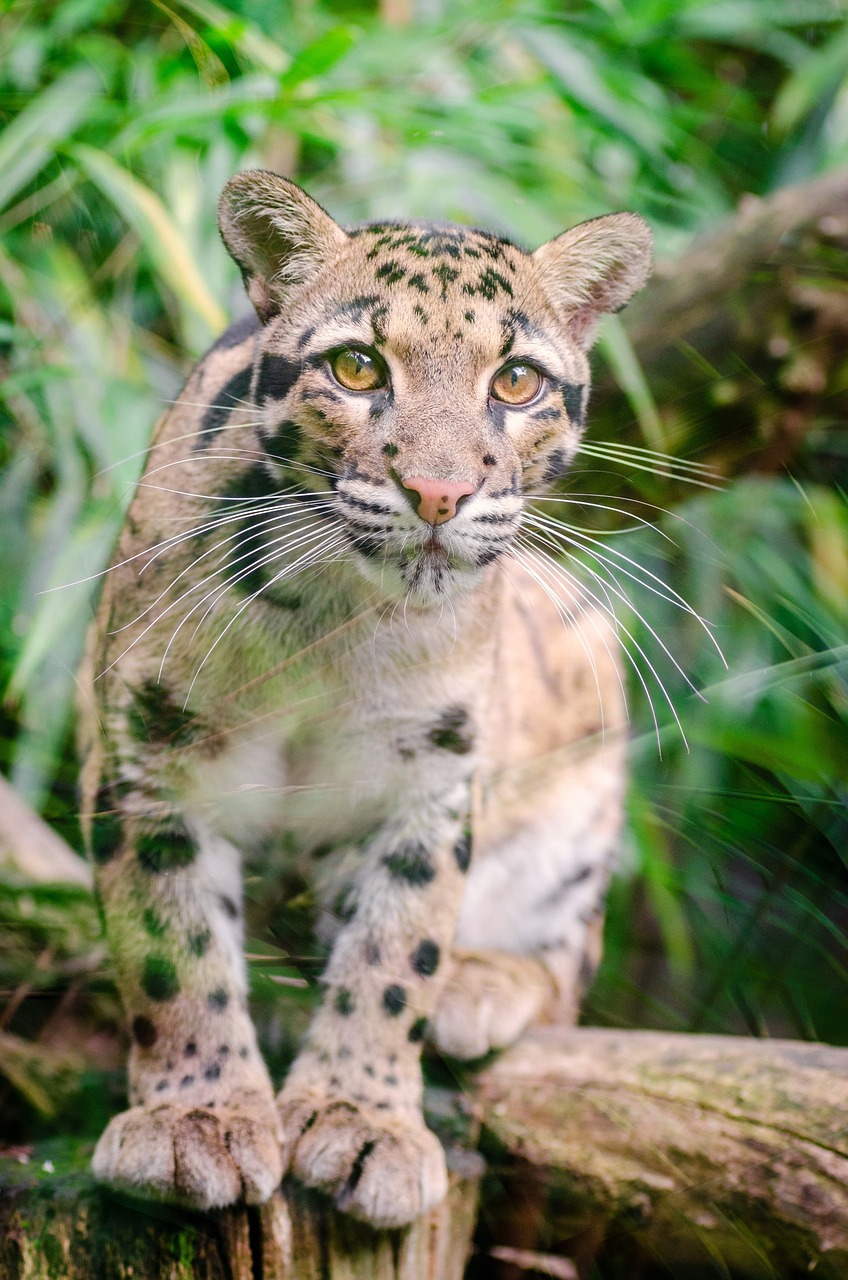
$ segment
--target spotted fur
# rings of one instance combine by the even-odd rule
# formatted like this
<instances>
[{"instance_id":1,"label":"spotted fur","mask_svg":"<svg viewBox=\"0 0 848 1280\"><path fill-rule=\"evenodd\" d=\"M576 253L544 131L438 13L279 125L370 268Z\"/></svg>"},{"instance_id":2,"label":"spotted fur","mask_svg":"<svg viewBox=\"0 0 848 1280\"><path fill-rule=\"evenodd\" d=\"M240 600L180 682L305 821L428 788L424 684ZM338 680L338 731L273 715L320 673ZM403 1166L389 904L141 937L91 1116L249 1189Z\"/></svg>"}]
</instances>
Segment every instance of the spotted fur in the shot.
<instances>
[{"instance_id":1,"label":"spotted fur","mask_svg":"<svg viewBox=\"0 0 848 1280\"><path fill-rule=\"evenodd\" d=\"M599 610L560 586L558 607L540 587L544 564L515 553L527 500L570 466L584 426L589 380L587 354L600 313L620 308L648 275L651 239L641 219L625 213L589 221L530 253L489 232L425 223L374 223L344 231L294 184L262 171L237 176L222 196L220 225L257 314L232 326L197 367L161 424L106 587L92 650L84 820L131 1032L130 1109L112 1121L94 1153L96 1175L133 1191L206 1208L267 1197L288 1167L354 1214L383 1226L405 1223L439 1200L446 1187L443 1151L422 1120L419 1055L425 1038L456 1057L472 1058L512 1041L533 1018L571 1017L599 929L604 891L618 841L623 776L619 682L613 637ZM318 932L331 945L320 1008L276 1100L247 1012L239 863L263 849L312 876L321 907ZM518 365L539 371L540 391L527 405L509 405L491 392L497 371ZM333 375L335 352L362 350L384 381L366 392L347 388Z\"/></svg>"}]
</instances>

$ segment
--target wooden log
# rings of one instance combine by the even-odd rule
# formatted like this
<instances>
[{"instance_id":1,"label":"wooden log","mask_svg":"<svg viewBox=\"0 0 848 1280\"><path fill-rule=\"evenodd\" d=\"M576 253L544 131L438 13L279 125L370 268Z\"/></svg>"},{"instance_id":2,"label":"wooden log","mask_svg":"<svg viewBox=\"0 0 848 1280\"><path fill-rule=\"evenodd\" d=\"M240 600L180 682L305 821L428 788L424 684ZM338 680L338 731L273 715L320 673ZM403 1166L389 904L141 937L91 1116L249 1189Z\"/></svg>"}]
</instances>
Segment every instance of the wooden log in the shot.
<instances>
[{"instance_id":1,"label":"wooden log","mask_svg":"<svg viewBox=\"0 0 848 1280\"><path fill-rule=\"evenodd\" d=\"M550 1028L534 1032L482 1073L463 1103L483 1126L483 1145L492 1169L480 1215L475 1276L514 1280L524 1275L570 1275L562 1260L574 1258L583 1274L595 1261L624 1253L634 1269L657 1259L676 1276L699 1264L727 1277L794 1277L812 1273L821 1280L843 1280L848 1273L848 1050L795 1042L643 1032ZM447 1202L406 1231L377 1232L336 1213L325 1199L288 1184L267 1206L202 1215L146 1204L92 1186L88 1174L42 1176L4 1177L0 1160L0 1279L5 1280L206 1280L461 1280L475 1224L480 1166L474 1152L452 1151L451 1190Z\"/></svg>"},{"instance_id":2,"label":"wooden log","mask_svg":"<svg viewBox=\"0 0 848 1280\"><path fill-rule=\"evenodd\" d=\"M522 1197L522 1182L531 1183L541 1201L536 1239L515 1242L545 1252L578 1252L582 1236L605 1241L607 1251L619 1249L672 1266L699 1263L744 1276L807 1274L844 1278L848 1273L848 1050L795 1042L582 1028L573 1031L541 1030L524 1039L478 1079L475 1107L485 1126L490 1152L499 1152L509 1174L504 1201Z\"/></svg>"},{"instance_id":3,"label":"wooden log","mask_svg":"<svg viewBox=\"0 0 848 1280\"><path fill-rule=\"evenodd\" d=\"M135 1200L93 1185L88 1175L43 1179L0 1191L0 1277L4 1280L251 1280L433 1280L461 1280L476 1219L478 1185L482 1162L474 1156L458 1156L446 1201L406 1230L378 1232L335 1211L325 1198L288 1183L267 1205L202 1214Z\"/></svg>"}]
</instances>

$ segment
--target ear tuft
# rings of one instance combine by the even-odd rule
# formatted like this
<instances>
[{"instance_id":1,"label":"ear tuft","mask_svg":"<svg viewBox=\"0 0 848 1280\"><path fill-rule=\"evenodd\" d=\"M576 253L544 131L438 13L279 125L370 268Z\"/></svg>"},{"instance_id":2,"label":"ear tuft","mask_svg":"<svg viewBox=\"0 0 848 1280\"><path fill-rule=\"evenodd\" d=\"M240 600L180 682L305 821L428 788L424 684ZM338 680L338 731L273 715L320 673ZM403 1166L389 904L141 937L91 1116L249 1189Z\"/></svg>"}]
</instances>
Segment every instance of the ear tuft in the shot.
<instances>
[{"instance_id":1,"label":"ear tuft","mask_svg":"<svg viewBox=\"0 0 848 1280\"><path fill-rule=\"evenodd\" d=\"M241 269L248 294L263 324L279 312L290 290L308 279L341 251L347 241L347 235L317 203L293 182L267 170L248 170L237 175L226 184L219 203L218 226L227 249Z\"/></svg>"},{"instance_id":2,"label":"ear tuft","mask_svg":"<svg viewBox=\"0 0 848 1280\"><path fill-rule=\"evenodd\" d=\"M580 224L543 245L532 256L542 269L542 284L556 310L561 313L577 342L586 350L592 345L601 314L619 311L647 281L653 265L653 238L647 223L639 215L623 212L599 217Z\"/></svg>"}]
</instances>

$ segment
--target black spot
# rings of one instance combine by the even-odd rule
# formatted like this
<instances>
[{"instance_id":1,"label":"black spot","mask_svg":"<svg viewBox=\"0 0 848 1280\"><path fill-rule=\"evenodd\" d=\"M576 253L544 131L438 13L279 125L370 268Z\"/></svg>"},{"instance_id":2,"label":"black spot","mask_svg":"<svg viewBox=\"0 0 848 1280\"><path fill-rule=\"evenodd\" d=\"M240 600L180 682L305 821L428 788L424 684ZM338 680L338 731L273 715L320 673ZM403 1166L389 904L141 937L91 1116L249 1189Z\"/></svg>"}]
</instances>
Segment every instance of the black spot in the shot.
<instances>
[{"instance_id":1,"label":"black spot","mask_svg":"<svg viewBox=\"0 0 848 1280\"><path fill-rule=\"evenodd\" d=\"M197 957L202 957L207 951L211 941L211 931L207 929L200 932L195 933L189 936L188 945L190 952Z\"/></svg>"},{"instance_id":2,"label":"black spot","mask_svg":"<svg viewBox=\"0 0 848 1280\"><path fill-rule=\"evenodd\" d=\"M223 1011L228 1007L229 1001L229 994L225 987L218 987L207 996L207 1002L210 1008L219 1011Z\"/></svg>"},{"instance_id":3,"label":"black spot","mask_svg":"<svg viewBox=\"0 0 848 1280\"><path fill-rule=\"evenodd\" d=\"M582 426L584 421L584 385L565 383L562 386L563 403L569 418L576 426Z\"/></svg>"},{"instance_id":4,"label":"black spot","mask_svg":"<svg viewBox=\"0 0 848 1280\"><path fill-rule=\"evenodd\" d=\"M353 1056L350 1047L346 1045L342 1045L338 1050L337 1057L339 1061L348 1060Z\"/></svg>"},{"instance_id":5,"label":"black spot","mask_svg":"<svg viewBox=\"0 0 848 1280\"><path fill-rule=\"evenodd\" d=\"M408 1034L408 1040L412 1043L419 1043L424 1039L427 1028L427 1018L421 1017L413 1023Z\"/></svg>"},{"instance_id":6,"label":"black spot","mask_svg":"<svg viewBox=\"0 0 848 1280\"><path fill-rule=\"evenodd\" d=\"M467 827L454 847L453 854L458 867L462 873L467 873L471 861L472 839L470 830Z\"/></svg>"},{"instance_id":7,"label":"black spot","mask_svg":"<svg viewBox=\"0 0 848 1280\"><path fill-rule=\"evenodd\" d=\"M463 292L472 295L476 293L490 301L495 300L499 292L505 292L509 297L513 297L513 289L509 282L502 274L491 267L487 267L481 274L477 282L476 288L467 284L463 286Z\"/></svg>"},{"instance_id":8,"label":"black spot","mask_svg":"<svg viewBox=\"0 0 848 1280\"><path fill-rule=\"evenodd\" d=\"M425 278L422 274L415 274L410 276L407 282L408 287L414 288L420 293L425 294L430 292L430 287Z\"/></svg>"},{"instance_id":9,"label":"black spot","mask_svg":"<svg viewBox=\"0 0 848 1280\"><path fill-rule=\"evenodd\" d=\"M244 1059L248 1058L249 1054L249 1047L246 1045L242 1045L239 1050L239 1057Z\"/></svg>"},{"instance_id":10,"label":"black spot","mask_svg":"<svg viewBox=\"0 0 848 1280\"><path fill-rule=\"evenodd\" d=\"M430 977L436 972L440 959L440 949L437 943L429 938L421 941L410 957L410 962L416 973L423 977Z\"/></svg>"},{"instance_id":11,"label":"black spot","mask_svg":"<svg viewBox=\"0 0 848 1280\"><path fill-rule=\"evenodd\" d=\"M293 362L280 355L265 353L261 359L258 370L255 391L255 399L259 405L270 399L282 400L287 396L293 385L302 372L303 366L299 363Z\"/></svg>"},{"instance_id":12,"label":"black spot","mask_svg":"<svg viewBox=\"0 0 848 1280\"><path fill-rule=\"evenodd\" d=\"M397 1076L393 1074L389 1074L383 1077L383 1083L393 1088L399 1084L399 1080Z\"/></svg>"},{"instance_id":13,"label":"black spot","mask_svg":"<svg viewBox=\"0 0 848 1280\"><path fill-rule=\"evenodd\" d=\"M485 453L482 458L482 461L485 466L492 466L496 464L496 457L490 453Z\"/></svg>"},{"instance_id":14,"label":"black spot","mask_svg":"<svg viewBox=\"0 0 848 1280\"><path fill-rule=\"evenodd\" d=\"M248 396L252 379L252 366L248 364L243 368L236 372L222 388L213 396L213 402L203 415L200 429L193 446L196 451L209 446L216 435L226 424L233 409L237 407L245 408L245 404L239 404Z\"/></svg>"},{"instance_id":15,"label":"black spot","mask_svg":"<svg viewBox=\"0 0 848 1280\"><path fill-rule=\"evenodd\" d=\"M146 994L154 1001L166 1001L174 998L179 992L180 988L175 965L165 957L150 954L145 960L142 974L141 985Z\"/></svg>"},{"instance_id":16,"label":"black spot","mask_svg":"<svg viewBox=\"0 0 848 1280\"><path fill-rule=\"evenodd\" d=\"M385 304L375 308L370 314L369 318L375 337L375 345L380 346L386 341L386 334L384 326L389 313L389 309Z\"/></svg>"},{"instance_id":17,"label":"black spot","mask_svg":"<svg viewBox=\"0 0 848 1280\"><path fill-rule=\"evenodd\" d=\"M475 312L472 310L466 310L464 314L465 320L470 324L474 323L475 319Z\"/></svg>"},{"instance_id":18,"label":"black spot","mask_svg":"<svg viewBox=\"0 0 848 1280\"><path fill-rule=\"evenodd\" d=\"M208 1081L216 1080L220 1078L221 1072L221 1067L219 1063L212 1063L203 1071L204 1078Z\"/></svg>"},{"instance_id":19,"label":"black spot","mask_svg":"<svg viewBox=\"0 0 848 1280\"><path fill-rule=\"evenodd\" d=\"M172 823L172 825L138 836L136 846L138 861L145 871L155 874L173 871L186 867L193 862L197 854L196 844L183 825Z\"/></svg>"},{"instance_id":20,"label":"black spot","mask_svg":"<svg viewBox=\"0 0 848 1280\"><path fill-rule=\"evenodd\" d=\"M180 1081L180 1087L184 1088L188 1087L194 1083L195 1077L190 1074L184 1076Z\"/></svg>"},{"instance_id":21,"label":"black spot","mask_svg":"<svg viewBox=\"0 0 848 1280\"><path fill-rule=\"evenodd\" d=\"M345 1017L352 1015L355 1010L355 1002L352 994L350 990L346 988L340 988L336 993L334 1000L334 1007L337 1013Z\"/></svg>"},{"instance_id":22,"label":"black spot","mask_svg":"<svg viewBox=\"0 0 848 1280\"><path fill-rule=\"evenodd\" d=\"M169 689L154 679L148 678L132 693L132 705L128 713L128 725L131 735L139 742L180 746L190 744L203 728L193 710L182 708L173 698Z\"/></svg>"},{"instance_id":23,"label":"black spot","mask_svg":"<svg viewBox=\"0 0 848 1280\"><path fill-rule=\"evenodd\" d=\"M142 920L145 931L150 937L160 938L164 935L166 928L164 924L153 909L147 907L143 914Z\"/></svg>"},{"instance_id":24,"label":"black spot","mask_svg":"<svg viewBox=\"0 0 848 1280\"><path fill-rule=\"evenodd\" d=\"M165 1090L168 1086L168 1079L162 1079L158 1081L155 1087L155 1092L161 1092Z\"/></svg>"},{"instance_id":25,"label":"black spot","mask_svg":"<svg viewBox=\"0 0 848 1280\"><path fill-rule=\"evenodd\" d=\"M219 898L220 904L225 914L232 920L237 920L239 913L238 908L235 902L227 895L222 894Z\"/></svg>"},{"instance_id":26,"label":"black spot","mask_svg":"<svg viewBox=\"0 0 848 1280\"><path fill-rule=\"evenodd\" d=\"M457 269L443 263L433 268L432 273L441 283L441 298L446 300L448 287L457 279L460 273Z\"/></svg>"},{"instance_id":27,"label":"black spot","mask_svg":"<svg viewBox=\"0 0 848 1280\"><path fill-rule=\"evenodd\" d=\"M217 1052L220 1056L225 1057L229 1055L230 1051L230 1047L227 1043L219 1045Z\"/></svg>"},{"instance_id":28,"label":"black spot","mask_svg":"<svg viewBox=\"0 0 848 1280\"><path fill-rule=\"evenodd\" d=\"M381 265L375 272L375 277L380 280L384 280L387 285L391 285L405 277L406 272L396 260L389 260Z\"/></svg>"},{"instance_id":29,"label":"black spot","mask_svg":"<svg viewBox=\"0 0 848 1280\"><path fill-rule=\"evenodd\" d=\"M468 754L473 748L473 736L467 729L469 718L467 710L460 706L446 708L427 736L429 742L435 747L459 755Z\"/></svg>"},{"instance_id":30,"label":"black spot","mask_svg":"<svg viewBox=\"0 0 848 1280\"><path fill-rule=\"evenodd\" d=\"M189 1057L194 1057L197 1053L197 1046L196 1041L191 1040L186 1043L184 1050L184 1056Z\"/></svg>"},{"instance_id":31,"label":"black spot","mask_svg":"<svg viewBox=\"0 0 848 1280\"><path fill-rule=\"evenodd\" d=\"M121 817L115 810L115 789L106 783L99 787L95 797L91 833L91 850L93 858L98 865L105 865L119 852L123 839L123 827Z\"/></svg>"},{"instance_id":32,"label":"black spot","mask_svg":"<svg viewBox=\"0 0 848 1280\"><path fill-rule=\"evenodd\" d=\"M429 315L419 304L413 305L413 313L420 319L423 324L429 324Z\"/></svg>"},{"instance_id":33,"label":"black spot","mask_svg":"<svg viewBox=\"0 0 848 1280\"><path fill-rule=\"evenodd\" d=\"M371 1078L374 1078L376 1073L373 1065L369 1064L365 1064L363 1068L364 1074Z\"/></svg>"},{"instance_id":34,"label":"black spot","mask_svg":"<svg viewBox=\"0 0 848 1280\"><path fill-rule=\"evenodd\" d=\"M399 451L397 445L388 441L382 448L382 453L391 458L396 457Z\"/></svg>"},{"instance_id":35,"label":"black spot","mask_svg":"<svg viewBox=\"0 0 848 1280\"><path fill-rule=\"evenodd\" d=\"M400 1015L406 1007L406 993L404 987L398 984L391 984L384 990L382 1003L385 1011L388 1015L394 1017Z\"/></svg>"},{"instance_id":36,"label":"black spot","mask_svg":"<svg viewBox=\"0 0 848 1280\"><path fill-rule=\"evenodd\" d=\"M131 1030L133 1038L140 1047L146 1049L150 1048L156 1043L158 1036L155 1026L151 1020L142 1016L138 1016L133 1019Z\"/></svg>"},{"instance_id":37,"label":"black spot","mask_svg":"<svg viewBox=\"0 0 848 1280\"><path fill-rule=\"evenodd\" d=\"M430 883L434 878L436 873L431 856L424 845L416 841L406 841L382 860L393 876L415 887L422 887Z\"/></svg>"}]
</instances>

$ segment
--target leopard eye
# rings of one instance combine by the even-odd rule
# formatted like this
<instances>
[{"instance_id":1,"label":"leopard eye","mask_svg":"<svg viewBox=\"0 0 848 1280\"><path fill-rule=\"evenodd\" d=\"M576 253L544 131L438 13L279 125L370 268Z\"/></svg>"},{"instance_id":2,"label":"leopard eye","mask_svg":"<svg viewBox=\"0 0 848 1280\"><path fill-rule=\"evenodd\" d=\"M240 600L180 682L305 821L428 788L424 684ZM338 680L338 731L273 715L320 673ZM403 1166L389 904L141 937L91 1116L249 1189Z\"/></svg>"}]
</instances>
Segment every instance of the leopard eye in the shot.
<instances>
[{"instance_id":1,"label":"leopard eye","mask_svg":"<svg viewBox=\"0 0 848 1280\"><path fill-rule=\"evenodd\" d=\"M509 405L526 405L540 393L543 382L542 376L536 368L529 364L516 363L504 367L493 378L490 388L490 393L492 397Z\"/></svg>"},{"instance_id":2,"label":"leopard eye","mask_svg":"<svg viewBox=\"0 0 848 1280\"><path fill-rule=\"evenodd\" d=\"M330 358L330 367L335 378L346 389L359 392L370 392L386 385L387 379L384 365L365 351L355 348L345 348L334 353Z\"/></svg>"}]
</instances>

